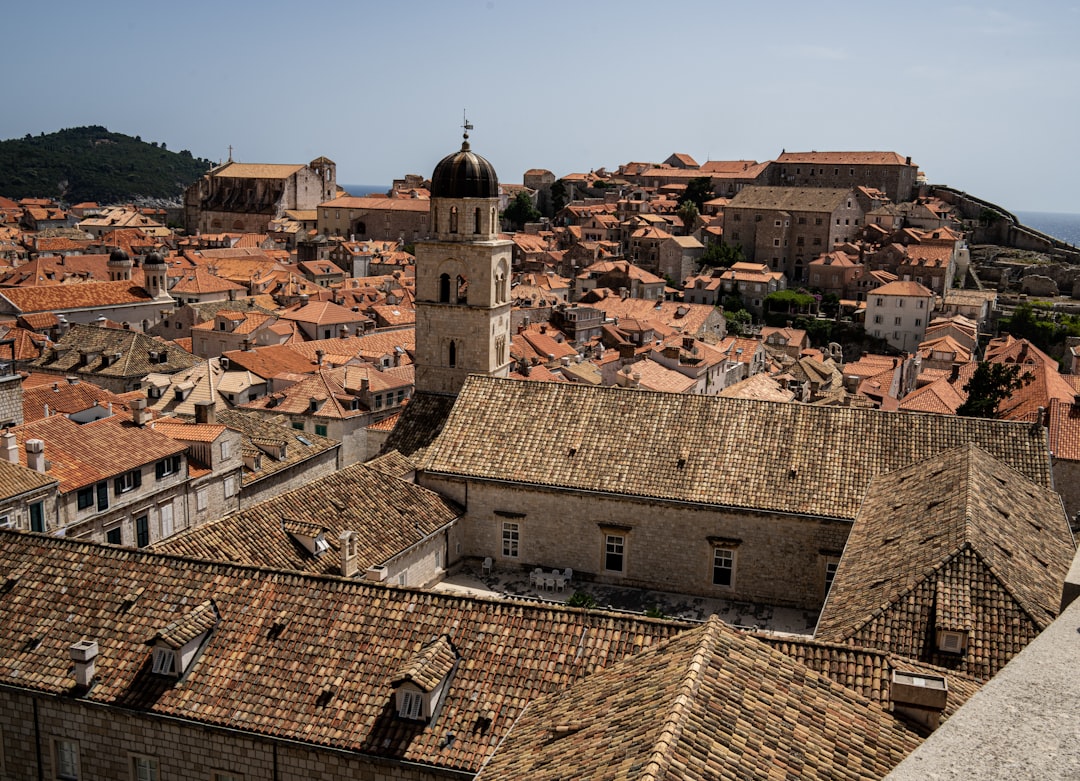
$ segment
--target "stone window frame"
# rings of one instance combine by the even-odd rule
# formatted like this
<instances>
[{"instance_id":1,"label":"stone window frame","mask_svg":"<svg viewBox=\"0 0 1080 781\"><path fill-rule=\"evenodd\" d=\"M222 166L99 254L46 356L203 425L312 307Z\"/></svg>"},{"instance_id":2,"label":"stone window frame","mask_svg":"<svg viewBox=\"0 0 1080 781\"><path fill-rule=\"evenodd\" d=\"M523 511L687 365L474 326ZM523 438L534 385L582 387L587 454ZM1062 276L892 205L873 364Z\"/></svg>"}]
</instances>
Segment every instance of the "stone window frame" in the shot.
<instances>
[{"instance_id":1,"label":"stone window frame","mask_svg":"<svg viewBox=\"0 0 1080 781\"><path fill-rule=\"evenodd\" d=\"M63 781L77 781L81 778L80 753L78 741L67 738L53 737L52 742L52 753L54 777Z\"/></svg>"},{"instance_id":2,"label":"stone window frame","mask_svg":"<svg viewBox=\"0 0 1080 781\"><path fill-rule=\"evenodd\" d=\"M732 547L717 546L712 547L712 586L728 589L734 589L735 580L737 551Z\"/></svg>"},{"instance_id":3,"label":"stone window frame","mask_svg":"<svg viewBox=\"0 0 1080 781\"><path fill-rule=\"evenodd\" d=\"M502 556L505 558L512 558L516 559L520 558L521 536L521 524L516 521L508 521L504 520L501 527Z\"/></svg>"},{"instance_id":4,"label":"stone window frame","mask_svg":"<svg viewBox=\"0 0 1080 781\"><path fill-rule=\"evenodd\" d=\"M160 777L160 767L157 758L149 755L129 753L129 764L132 781L159 781Z\"/></svg>"}]
</instances>

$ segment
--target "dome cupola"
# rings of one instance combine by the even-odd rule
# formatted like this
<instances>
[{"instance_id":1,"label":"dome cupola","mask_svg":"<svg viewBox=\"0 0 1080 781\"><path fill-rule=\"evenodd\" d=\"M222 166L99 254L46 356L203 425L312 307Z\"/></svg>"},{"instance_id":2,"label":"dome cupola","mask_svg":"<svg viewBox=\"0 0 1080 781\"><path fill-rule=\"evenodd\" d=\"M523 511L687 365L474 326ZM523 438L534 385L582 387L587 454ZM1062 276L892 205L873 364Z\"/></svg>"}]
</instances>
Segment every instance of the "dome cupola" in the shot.
<instances>
[{"instance_id":1,"label":"dome cupola","mask_svg":"<svg viewBox=\"0 0 1080 781\"><path fill-rule=\"evenodd\" d=\"M467 129L472 126L466 125L463 142L460 150L442 159L435 168L431 180L431 197L460 199L467 198L497 198L499 194L497 175L492 165L484 158L471 151Z\"/></svg>"}]
</instances>

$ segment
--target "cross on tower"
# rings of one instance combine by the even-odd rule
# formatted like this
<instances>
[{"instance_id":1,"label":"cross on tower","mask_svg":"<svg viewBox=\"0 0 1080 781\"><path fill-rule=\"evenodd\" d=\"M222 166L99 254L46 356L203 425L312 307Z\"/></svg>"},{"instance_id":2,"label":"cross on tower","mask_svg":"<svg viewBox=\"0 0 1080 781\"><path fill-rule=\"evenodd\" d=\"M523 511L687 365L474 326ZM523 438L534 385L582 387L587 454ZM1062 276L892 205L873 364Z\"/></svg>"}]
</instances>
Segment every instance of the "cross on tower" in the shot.
<instances>
[{"instance_id":1,"label":"cross on tower","mask_svg":"<svg viewBox=\"0 0 1080 781\"><path fill-rule=\"evenodd\" d=\"M472 130L474 126L468 122L466 113L463 109L463 127L464 129L463 138L468 141L468 131Z\"/></svg>"}]
</instances>

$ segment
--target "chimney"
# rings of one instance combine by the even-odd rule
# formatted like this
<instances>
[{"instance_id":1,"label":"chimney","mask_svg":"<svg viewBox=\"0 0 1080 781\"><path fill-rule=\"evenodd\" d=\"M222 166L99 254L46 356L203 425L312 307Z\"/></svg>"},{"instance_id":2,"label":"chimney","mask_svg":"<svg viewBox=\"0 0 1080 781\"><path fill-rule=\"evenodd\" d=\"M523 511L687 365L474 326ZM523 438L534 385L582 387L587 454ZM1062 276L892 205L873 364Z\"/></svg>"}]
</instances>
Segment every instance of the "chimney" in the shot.
<instances>
[{"instance_id":1,"label":"chimney","mask_svg":"<svg viewBox=\"0 0 1080 781\"><path fill-rule=\"evenodd\" d=\"M343 531L340 536L341 575L344 577L352 577L358 573L358 558L355 532L351 531Z\"/></svg>"},{"instance_id":2,"label":"chimney","mask_svg":"<svg viewBox=\"0 0 1080 781\"><path fill-rule=\"evenodd\" d=\"M29 468L41 473L45 473L44 441L39 439L31 439L26 441L25 446L27 458L27 464Z\"/></svg>"},{"instance_id":3,"label":"chimney","mask_svg":"<svg viewBox=\"0 0 1080 781\"><path fill-rule=\"evenodd\" d=\"M899 671L893 669L890 694L893 705L894 712L931 730L935 730L940 723L940 717L947 704L948 692L946 677Z\"/></svg>"},{"instance_id":4,"label":"chimney","mask_svg":"<svg viewBox=\"0 0 1080 781\"><path fill-rule=\"evenodd\" d=\"M76 685L81 688L89 688L95 675L95 660L99 650L97 642L92 640L82 639L69 647L69 656L74 663L74 670Z\"/></svg>"},{"instance_id":5,"label":"chimney","mask_svg":"<svg viewBox=\"0 0 1080 781\"><path fill-rule=\"evenodd\" d=\"M4 432L2 436L3 440L2 446L4 459L11 463L20 464L19 451L16 437L14 433L9 430Z\"/></svg>"},{"instance_id":6,"label":"chimney","mask_svg":"<svg viewBox=\"0 0 1080 781\"><path fill-rule=\"evenodd\" d=\"M209 399L205 401L201 401L194 403L196 424L216 424L216 412L215 403Z\"/></svg>"},{"instance_id":7,"label":"chimney","mask_svg":"<svg viewBox=\"0 0 1080 781\"><path fill-rule=\"evenodd\" d=\"M959 363L954 363L951 367L950 371L949 380L950 383L957 381L959 377L960 365Z\"/></svg>"},{"instance_id":8,"label":"chimney","mask_svg":"<svg viewBox=\"0 0 1080 781\"><path fill-rule=\"evenodd\" d=\"M316 352L317 361L317 365L321 367L323 364L325 355L325 351L319 348Z\"/></svg>"},{"instance_id":9,"label":"chimney","mask_svg":"<svg viewBox=\"0 0 1080 781\"><path fill-rule=\"evenodd\" d=\"M151 411L147 409L147 400L144 398L135 398L130 403L130 407L132 411L132 419L135 424L139 426L144 426L152 417Z\"/></svg>"}]
</instances>

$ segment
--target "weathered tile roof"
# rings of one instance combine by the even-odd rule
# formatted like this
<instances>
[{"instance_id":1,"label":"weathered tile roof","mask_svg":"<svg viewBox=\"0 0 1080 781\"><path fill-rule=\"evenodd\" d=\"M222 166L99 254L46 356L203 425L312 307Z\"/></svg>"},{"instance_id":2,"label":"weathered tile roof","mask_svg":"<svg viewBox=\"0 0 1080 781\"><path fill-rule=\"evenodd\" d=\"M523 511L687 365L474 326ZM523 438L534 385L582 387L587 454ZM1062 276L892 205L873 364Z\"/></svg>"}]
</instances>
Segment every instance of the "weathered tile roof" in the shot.
<instances>
[{"instance_id":1,"label":"weathered tile roof","mask_svg":"<svg viewBox=\"0 0 1080 781\"><path fill-rule=\"evenodd\" d=\"M55 477L40 473L21 464L14 464L0 457L0 497L5 499L41 489L59 483Z\"/></svg>"},{"instance_id":2,"label":"weathered tile roof","mask_svg":"<svg viewBox=\"0 0 1080 781\"><path fill-rule=\"evenodd\" d=\"M212 599L207 599L154 634L152 640L158 640L173 649L178 649L197 637L207 632L215 626L219 618L215 604Z\"/></svg>"},{"instance_id":3,"label":"weathered tile roof","mask_svg":"<svg viewBox=\"0 0 1080 781\"><path fill-rule=\"evenodd\" d=\"M207 562L39 535L0 532L0 627L0 683L66 697L74 685L68 648L80 639L94 639L100 647L94 686L81 697L87 701L320 746L476 773L531 700L558 691L686 629L684 624L563 608L492 601L372 585L363 582ZM392 676L432 638L446 635L462 657L434 724L411 722L394 717ZM211 597L220 617L182 683L150 673L147 640Z\"/></svg>"},{"instance_id":4,"label":"weathered tile roof","mask_svg":"<svg viewBox=\"0 0 1080 781\"><path fill-rule=\"evenodd\" d=\"M993 674L1057 616L1062 586L1076 549L1059 497L970 443L877 478L870 484L821 614L815 636L825 641L852 642L955 669L983 679ZM964 656L936 651L935 630L970 628L971 638Z\"/></svg>"},{"instance_id":5,"label":"weathered tile roof","mask_svg":"<svg viewBox=\"0 0 1080 781\"><path fill-rule=\"evenodd\" d=\"M419 650L412 658L407 660L394 674L391 679L395 685L408 681L414 682L422 691L431 692L444 680L453 667L458 658L455 650L447 635L443 635L433 640Z\"/></svg>"},{"instance_id":6,"label":"weathered tile roof","mask_svg":"<svg viewBox=\"0 0 1080 781\"><path fill-rule=\"evenodd\" d=\"M476 780L513 778L543 781L570 778L702 781L725 778L879 779L920 743L919 735L870 702L751 637L741 635L713 618L704 626L649 649L628 660L596 673L567 692L530 704Z\"/></svg>"},{"instance_id":7,"label":"weathered tile roof","mask_svg":"<svg viewBox=\"0 0 1080 781\"><path fill-rule=\"evenodd\" d=\"M894 152L866 151L854 152L783 152L775 161L779 163L791 163L800 162L845 165L865 165L869 164L884 165L910 165L904 157Z\"/></svg>"},{"instance_id":8,"label":"weathered tile roof","mask_svg":"<svg viewBox=\"0 0 1080 781\"><path fill-rule=\"evenodd\" d=\"M731 201L726 209L746 208L803 212L834 212L851 194L851 190L842 188L786 187L770 187L753 185L744 187Z\"/></svg>"},{"instance_id":9,"label":"weathered tile roof","mask_svg":"<svg viewBox=\"0 0 1080 781\"><path fill-rule=\"evenodd\" d=\"M455 405L455 397L446 395L423 392L415 392L400 414L397 423L382 447L381 454L396 450L408 457L423 451L435 441Z\"/></svg>"},{"instance_id":10,"label":"weathered tile roof","mask_svg":"<svg viewBox=\"0 0 1080 781\"><path fill-rule=\"evenodd\" d=\"M415 464L408 458L396 450L391 450L364 463L369 468L387 475L403 478L407 475L415 471Z\"/></svg>"},{"instance_id":11,"label":"weathered tile roof","mask_svg":"<svg viewBox=\"0 0 1080 781\"><path fill-rule=\"evenodd\" d=\"M237 178L276 179L287 178L304 169L305 165L293 164L256 164L231 162L223 168L210 174L216 178L230 177Z\"/></svg>"},{"instance_id":12,"label":"weathered tile roof","mask_svg":"<svg viewBox=\"0 0 1080 781\"><path fill-rule=\"evenodd\" d=\"M310 433L303 433L293 430L278 419L268 419L253 413L232 409L217 410L217 422L241 434L244 438L244 446L250 452L261 451L265 456L269 452L277 452L279 446L286 445L285 457L263 457L260 468L255 472L245 467L241 483L246 486L297 465L330 449L340 447L338 442Z\"/></svg>"},{"instance_id":13,"label":"weathered tile roof","mask_svg":"<svg viewBox=\"0 0 1080 781\"><path fill-rule=\"evenodd\" d=\"M965 443L975 442L1043 487L1050 484L1046 431L1021 423L930 415L904 415L863 409L823 408L748 400L509 380L472 376L467 379L442 433L418 466L432 472L662 499L854 519L871 478Z\"/></svg>"},{"instance_id":14,"label":"weathered tile roof","mask_svg":"<svg viewBox=\"0 0 1080 781\"><path fill-rule=\"evenodd\" d=\"M949 694L943 716L948 718L981 688L981 682L955 671L922 663L877 649L827 642L799 637L762 633L753 634L758 639L819 673L852 690L886 710L892 709L891 682L893 671L914 672L926 675L935 675L947 678Z\"/></svg>"},{"instance_id":15,"label":"weathered tile roof","mask_svg":"<svg viewBox=\"0 0 1080 781\"><path fill-rule=\"evenodd\" d=\"M196 527L159 543L155 550L191 557L332 575L341 572L340 536L345 530L354 532L361 571L381 563L440 529L460 515L460 508L431 491L361 464L355 464L218 521ZM330 547L325 554L315 558L294 543L282 524L282 519L326 529L324 537Z\"/></svg>"},{"instance_id":16,"label":"weathered tile roof","mask_svg":"<svg viewBox=\"0 0 1080 781\"><path fill-rule=\"evenodd\" d=\"M181 349L174 344L134 331L79 324L72 324L68 332L39 358L31 362L28 368L55 373L68 373L83 376L110 378L138 378L152 372L171 373L190 368L202 360ZM81 359L81 352L97 354L96 360L84 366ZM159 356L158 362L150 363L150 352L156 352ZM120 358L114 361L108 360L105 356L120 353Z\"/></svg>"}]
</instances>

